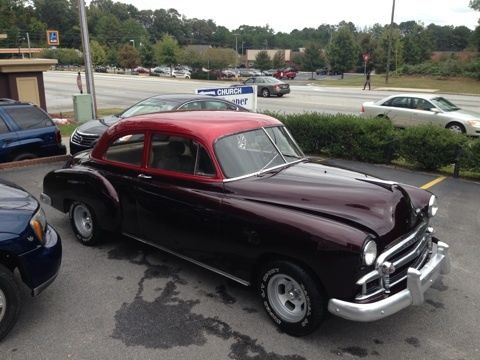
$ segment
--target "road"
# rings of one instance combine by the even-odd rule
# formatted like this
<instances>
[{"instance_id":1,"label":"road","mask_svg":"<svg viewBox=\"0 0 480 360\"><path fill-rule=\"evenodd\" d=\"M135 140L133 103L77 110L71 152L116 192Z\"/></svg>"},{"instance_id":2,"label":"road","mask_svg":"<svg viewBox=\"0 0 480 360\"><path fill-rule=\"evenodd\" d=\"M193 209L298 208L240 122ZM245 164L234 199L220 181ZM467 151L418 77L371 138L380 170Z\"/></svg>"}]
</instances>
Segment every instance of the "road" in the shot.
<instances>
[{"instance_id":1,"label":"road","mask_svg":"<svg viewBox=\"0 0 480 360\"><path fill-rule=\"evenodd\" d=\"M258 111L268 110L289 113L307 112L346 113L359 114L362 102L377 100L394 93L390 91L363 91L359 88L331 87L311 86L307 80L294 80L289 82L291 86L291 94L280 98L275 97L258 99ZM194 93L195 89L209 87L230 86L233 82L219 82L162 78L156 77L108 74L95 73L94 77L98 108L123 108L131 105L144 98L159 94L178 93ZM72 95L78 93L75 72L49 71L44 74L47 105L49 112L71 111L73 107ZM479 111L480 96L445 95L459 106L467 109Z\"/></svg>"},{"instance_id":2,"label":"road","mask_svg":"<svg viewBox=\"0 0 480 360\"><path fill-rule=\"evenodd\" d=\"M264 360L344 359L441 360L480 359L480 330L478 323L480 288L478 273L480 218L480 184L460 179L448 178L429 189L439 196L440 208L433 222L437 237L451 245L452 272L440 278L426 294L426 302L420 306L410 307L386 319L370 323L357 323L330 316L314 334L301 338L294 338L277 331L253 291L210 272L148 246L117 236L96 247L85 247L76 240L70 228L68 217L48 206L44 206L49 222L56 227L62 238L64 251L61 271L55 282L38 297L33 299L24 293L24 307L16 326L0 345L1 360L122 359L213 359ZM437 177L433 174L418 173L393 167L336 160L333 164L420 187ZM1 171L1 177L23 186L38 198L45 173L64 164L55 163Z\"/></svg>"}]
</instances>

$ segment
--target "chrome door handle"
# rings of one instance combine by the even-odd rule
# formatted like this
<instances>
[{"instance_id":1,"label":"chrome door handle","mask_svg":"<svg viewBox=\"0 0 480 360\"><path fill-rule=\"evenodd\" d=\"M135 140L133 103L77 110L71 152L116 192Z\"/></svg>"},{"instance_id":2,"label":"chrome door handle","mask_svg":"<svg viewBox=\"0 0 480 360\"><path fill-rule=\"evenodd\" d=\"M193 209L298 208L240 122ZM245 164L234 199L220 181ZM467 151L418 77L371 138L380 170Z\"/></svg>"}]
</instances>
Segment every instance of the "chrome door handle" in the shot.
<instances>
[{"instance_id":1,"label":"chrome door handle","mask_svg":"<svg viewBox=\"0 0 480 360\"><path fill-rule=\"evenodd\" d=\"M147 179L151 179L152 177L153 176L142 174L142 173L137 176L138 178Z\"/></svg>"}]
</instances>

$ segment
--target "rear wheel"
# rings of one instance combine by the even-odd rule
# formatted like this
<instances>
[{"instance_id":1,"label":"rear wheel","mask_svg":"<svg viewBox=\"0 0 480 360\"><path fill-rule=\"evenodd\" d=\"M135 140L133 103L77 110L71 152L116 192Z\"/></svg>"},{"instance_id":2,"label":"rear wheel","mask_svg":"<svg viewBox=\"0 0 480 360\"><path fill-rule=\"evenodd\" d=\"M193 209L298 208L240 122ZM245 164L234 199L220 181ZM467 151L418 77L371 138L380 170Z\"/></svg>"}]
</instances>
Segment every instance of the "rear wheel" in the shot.
<instances>
[{"instance_id":1,"label":"rear wheel","mask_svg":"<svg viewBox=\"0 0 480 360\"><path fill-rule=\"evenodd\" d=\"M86 204L82 202L73 202L70 207L69 215L72 228L78 240L83 244L89 246L96 245L101 239L103 235L103 232L98 225L95 215L94 211Z\"/></svg>"},{"instance_id":2,"label":"rear wheel","mask_svg":"<svg viewBox=\"0 0 480 360\"><path fill-rule=\"evenodd\" d=\"M316 280L306 271L301 267L294 263L287 261L275 261L264 267L260 274L258 285L258 289L265 309L268 314L281 330L293 336L301 336L306 335L314 331L324 319L326 311L326 299L320 286Z\"/></svg>"},{"instance_id":3,"label":"rear wheel","mask_svg":"<svg viewBox=\"0 0 480 360\"><path fill-rule=\"evenodd\" d=\"M21 306L20 297L20 290L14 279L13 274L8 269L1 265L0 266L0 340L5 337L15 324L19 314Z\"/></svg>"},{"instance_id":4,"label":"rear wheel","mask_svg":"<svg viewBox=\"0 0 480 360\"><path fill-rule=\"evenodd\" d=\"M464 133L466 132L465 128L462 124L458 123L451 123L447 125L446 128L455 133Z\"/></svg>"},{"instance_id":5,"label":"rear wheel","mask_svg":"<svg viewBox=\"0 0 480 360\"><path fill-rule=\"evenodd\" d=\"M13 161L19 161L31 159L37 158L37 155L36 155L32 153L22 153L18 154L13 157Z\"/></svg>"},{"instance_id":6,"label":"rear wheel","mask_svg":"<svg viewBox=\"0 0 480 360\"><path fill-rule=\"evenodd\" d=\"M268 97L270 96L270 92L267 88L263 88L261 92L262 97Z\"/></svg>"},{"instance_id":7,"label":"rear wheel","mask_svg":"<svg viewBox=\"0 0 480 360\"><path fill-rule=\"evenodd\" d=\"M281 97L285 94L277 94L277 97Z\"/></svg>"}]
</instances>

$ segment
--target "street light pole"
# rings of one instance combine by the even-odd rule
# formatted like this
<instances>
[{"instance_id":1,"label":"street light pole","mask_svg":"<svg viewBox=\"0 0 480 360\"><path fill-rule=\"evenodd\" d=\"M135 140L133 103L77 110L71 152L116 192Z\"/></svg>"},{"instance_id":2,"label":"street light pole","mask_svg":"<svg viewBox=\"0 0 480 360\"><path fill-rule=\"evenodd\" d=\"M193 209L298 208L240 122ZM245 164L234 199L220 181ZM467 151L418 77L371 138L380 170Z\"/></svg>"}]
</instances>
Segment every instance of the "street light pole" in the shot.
<instances>
[{"instance_id":1,"label":"street light pole","mask_svg":"<svg viewBox=\"0 0 480 360\"><path fill-rule=\"evenodd\" d=\"M393 0L392 10L391 17L391 21L389 31L389 40L387 57L386 72L385 83L387 83L388 85L389 75L390 66L391 54L392 45L393 31L394 14L395 8L395 0Z\"/></svg>"},{"instance_id":2,"label":"street light pole","mask_svg":"<svg viewBox=\"0 0 480 360\"><path fill-rule=\"evenodd\" d=\"M79 4L79 10L80 24L81 36L84 53L85 70L86 78L87 89L87 93L91 94L93 103L92 110L93 118L96 119L97 108L93 75L92 70L92 66L90 50L89 41L89 36L87 22L86 17L85 4L84 0L78 0Z\"/></svg>"},{"instance_id":3,"label":"street light pole","mask_svg":"<svg viewBox=\"0 0 480 360\"><path fill-rule=\"evenodd\" d=\"M233 34L235 37L235 67L236 69L238 66L238 38L239 34Z\"/></svg>"}]
</instances>

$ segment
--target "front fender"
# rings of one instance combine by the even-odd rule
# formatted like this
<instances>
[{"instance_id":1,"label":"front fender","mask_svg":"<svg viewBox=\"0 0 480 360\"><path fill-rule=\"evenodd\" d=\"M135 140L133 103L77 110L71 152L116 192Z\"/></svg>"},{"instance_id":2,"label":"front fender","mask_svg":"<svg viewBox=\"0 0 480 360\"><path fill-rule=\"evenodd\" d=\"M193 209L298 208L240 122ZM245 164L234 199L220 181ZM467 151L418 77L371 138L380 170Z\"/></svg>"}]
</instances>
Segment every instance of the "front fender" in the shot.
<instances>
[{"instance_id":1,"label":"front fender","mask_svg":"<svg viewBox=\"0 0 480 360\"><path fill-rule=\"evenodd\" d=\"M80 201L89 205L94 211L100 226L103 229L112 231L119 228L120 222L120 204L118 194L110 182L98 172L93 170L82 167L55 170L49 173L45 177L43 183L43 192L50 197L51 202L51 206L64 213L68 212L70 205L73 201Z\"/></svg>"}]
</instances>

